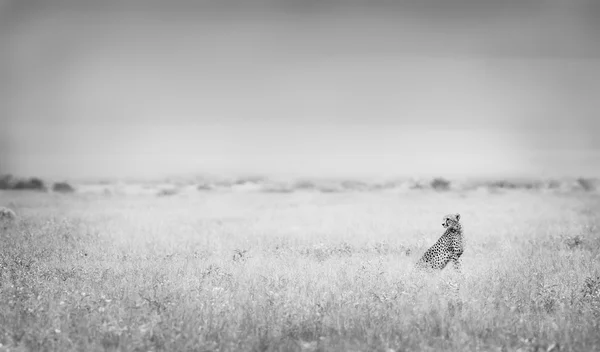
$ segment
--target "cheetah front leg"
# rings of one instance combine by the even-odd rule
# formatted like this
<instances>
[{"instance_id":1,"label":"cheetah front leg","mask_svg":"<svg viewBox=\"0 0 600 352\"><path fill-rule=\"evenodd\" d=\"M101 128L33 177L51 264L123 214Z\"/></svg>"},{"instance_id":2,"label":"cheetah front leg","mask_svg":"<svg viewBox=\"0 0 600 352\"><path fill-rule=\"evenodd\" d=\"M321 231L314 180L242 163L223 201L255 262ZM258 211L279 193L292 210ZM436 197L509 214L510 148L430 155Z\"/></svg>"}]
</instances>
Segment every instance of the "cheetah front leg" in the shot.
<instances>
[{"instance_id":1,"label":"cheetah front leg","mask_svg":"<svg viewBox=\"0 0 600 352\"><path fill-rule=\"evenodd\" d=\"M451 245L451 260L453 261L453 265L455 269L458 273L461 273L462 269L461 261L460 259L463 253L463 250L461 245L458 241L454 241Z\"/></svg>"},{"instance_id":2,"label":"cheetah front leg","mask_svg":"<svg viewBox=\"0 0 600 352\"><path fill-rule=\"evenodd\" d=\"M462 303L460 297L460 290L464 277L462 272L462 268L461 261L459 256L454 255L451 259L453 266L455 270L450 276L451 285L450 290L451 300L449 303L452 307L460 309L462 307ZM454 307L455 303L458 306Z\"/></svg>"},{"instance_id":3,"label":"cheetah front leg","mask_svg":"<svg viewBox=\"0 0 600 352\"><path fill-rule=\"evenodd\" d=\"M456 274L455 278L458 279L456 288L458 292L460 284L464 279L464 274L462 270L462 265L461 261L460 256L454 256L452 259L454 269Z\"/></svg>"},{"instance_id":4,"label":"cheetah front leg","mask_svg":"<svg viewBox=\"0 0 600 352\"><path fill-rule=\"evenodd\" d=\"M454 268L458 273L462 273L462 267L460 257L456 256L453 256L452 259L453 264Z\"/></svg>"}]
</instances>

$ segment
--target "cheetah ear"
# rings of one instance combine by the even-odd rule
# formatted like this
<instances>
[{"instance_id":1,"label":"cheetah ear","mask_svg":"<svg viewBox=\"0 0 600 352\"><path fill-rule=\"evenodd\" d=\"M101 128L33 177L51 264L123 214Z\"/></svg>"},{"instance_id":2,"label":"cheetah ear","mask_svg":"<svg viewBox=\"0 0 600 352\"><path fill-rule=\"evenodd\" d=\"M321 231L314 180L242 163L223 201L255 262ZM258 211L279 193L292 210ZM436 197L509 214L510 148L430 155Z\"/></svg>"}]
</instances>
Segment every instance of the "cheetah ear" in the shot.
<instances>
[{"instance_id":1,"label":"cheetah ear","mask_svg":"<svg viewBox=\"0 0 600 352\"><path fill-rule=\"evenodd\" d=\"M460 219L460 215L458 212L456 215L456 220L459 221Z\"/></svg>"}]
</instances>

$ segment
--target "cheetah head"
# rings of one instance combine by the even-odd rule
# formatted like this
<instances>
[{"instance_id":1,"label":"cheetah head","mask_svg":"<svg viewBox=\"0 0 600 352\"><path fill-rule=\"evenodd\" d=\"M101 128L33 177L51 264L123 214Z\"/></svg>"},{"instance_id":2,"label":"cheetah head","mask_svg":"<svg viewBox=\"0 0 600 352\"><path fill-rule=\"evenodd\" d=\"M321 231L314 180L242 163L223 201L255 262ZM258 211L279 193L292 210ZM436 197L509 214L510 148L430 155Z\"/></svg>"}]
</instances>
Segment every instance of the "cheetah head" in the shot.
<instances>
[{"instance_id":1,"label":"cheetah head","mask_svg":"<svg viewBox=\"0 0 600 352\"><path fill-rule=\"evenodd\" d=\"M461 215L457 213L455 214L451 214L444 216L442 226L445 228L453 228L459 225L460 216Z\"/></svg>"}]
</instances>

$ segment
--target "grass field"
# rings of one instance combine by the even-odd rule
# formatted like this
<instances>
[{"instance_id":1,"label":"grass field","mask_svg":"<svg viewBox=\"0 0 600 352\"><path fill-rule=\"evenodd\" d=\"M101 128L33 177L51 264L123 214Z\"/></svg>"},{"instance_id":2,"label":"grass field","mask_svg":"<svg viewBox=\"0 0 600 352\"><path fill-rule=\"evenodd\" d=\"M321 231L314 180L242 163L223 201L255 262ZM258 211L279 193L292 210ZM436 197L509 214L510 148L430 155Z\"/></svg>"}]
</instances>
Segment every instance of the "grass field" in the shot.
<instances>
[{"instance_id":1,"label":"grass field","mask_svg":"<svg viewBox=\"0 0 600 352\"><path fill-rule=\"evenodd\" d=\"M559 194L520 190L493 193L415 190L402 193L370 192L320 193L191 192L161 197L0 191L0 204L14 209L20 218L0 225L0 350L21 351L31 350L224 351L304 350L357 351L600 351L600 195L593 192ZM464 276L456 276L450 267L437 276L413 273L412 264L443 233L442 216L460 212L467 242L463 260ZM453 294L456 283L461 286L457 296Z\"/></svg>"}]
</instances>

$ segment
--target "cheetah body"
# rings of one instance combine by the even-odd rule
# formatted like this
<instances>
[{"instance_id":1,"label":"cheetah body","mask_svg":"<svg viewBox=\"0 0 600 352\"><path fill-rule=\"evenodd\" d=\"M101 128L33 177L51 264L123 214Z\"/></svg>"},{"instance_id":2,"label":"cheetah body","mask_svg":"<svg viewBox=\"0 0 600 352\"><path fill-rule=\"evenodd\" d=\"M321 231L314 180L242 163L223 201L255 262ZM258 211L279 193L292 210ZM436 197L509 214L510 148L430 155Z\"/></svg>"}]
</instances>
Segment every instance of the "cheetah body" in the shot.
<instances>
[{"instance_id":1,"label":"cheetah body","mask_svg":"<svg viewBox=\"0 0 600 352\"><path fill-rule=\"evenodd\" d=\"M460 258L464 250L463 231L460 222L460 214L449 214L443 218L443 226L446 230L436 243L427 250L416 264L417 269L428 269L441 270L445 268L449 262L453 262L455 269L460 270Z\"/></svg>"}]
</instances>

